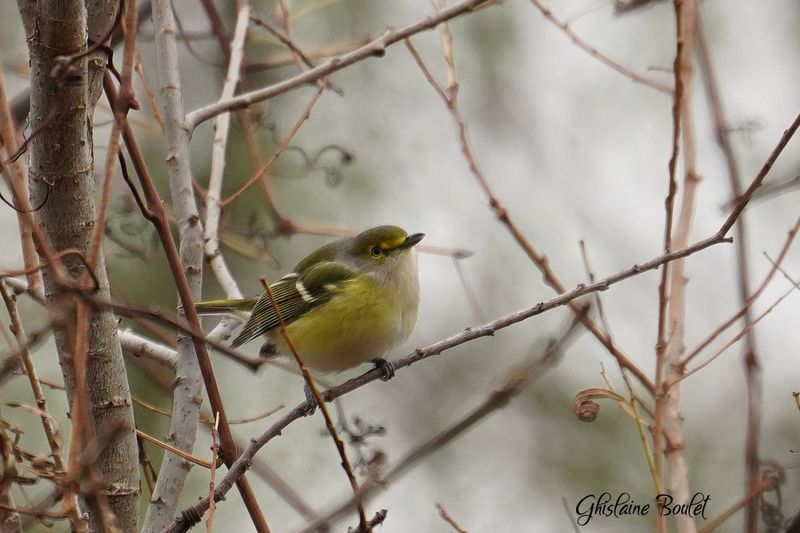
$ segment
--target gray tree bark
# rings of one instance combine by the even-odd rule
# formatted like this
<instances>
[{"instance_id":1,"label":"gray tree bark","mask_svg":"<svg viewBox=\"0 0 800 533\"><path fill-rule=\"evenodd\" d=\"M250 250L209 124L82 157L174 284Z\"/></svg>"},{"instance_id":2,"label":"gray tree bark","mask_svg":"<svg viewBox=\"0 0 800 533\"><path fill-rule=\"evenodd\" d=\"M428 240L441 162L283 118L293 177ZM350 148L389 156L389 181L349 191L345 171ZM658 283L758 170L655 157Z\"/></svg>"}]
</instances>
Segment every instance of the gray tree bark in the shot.
<instances>
[{"instance_id":1,"label":"gray tree bark","mask_svg":"<svg viewBox=\"0 0 800 533\"><path fill-rule=\"evenodd\" d=\"M102 51L72 63L72 72L62 84L57 84L51 75L59 57L79 52L87 47L87 37L97 41L113 22L119 2L111 0L38 0L18 0L30 53L31 87L30 131L34 132L47 120L45 132L34 137L29 147L29 186L32 205L45 204L36 212L36 220L43 227L56 251L74 247L88 253L96 219L94 197L92 119L95 104L100 95L105 56ZM139 486L136 438L130 393L117 332L116 316L108 310L92 309L89 321L87 375L86 381L90 412L97 435L113 430L111 437L98 443L99 455L94 463L103 476L102 489L113 511L126 531L136 531L137 525ZM54 330L56 345L70 405L75 395L76 387L72 345L65 325ZM63 288L56 283L53 271L49 268L42 271L46 296L53 312L63 299ZM101 251L94 274L99 283L98 297L110 299L104 256ZM63 264L76 280L86 275L86 265L74 257L66 257ZM86 508L90 515L90 527L100 531L99 518ZM87 6L91 29L87 31Z\"/></svg>"}]
</instances>

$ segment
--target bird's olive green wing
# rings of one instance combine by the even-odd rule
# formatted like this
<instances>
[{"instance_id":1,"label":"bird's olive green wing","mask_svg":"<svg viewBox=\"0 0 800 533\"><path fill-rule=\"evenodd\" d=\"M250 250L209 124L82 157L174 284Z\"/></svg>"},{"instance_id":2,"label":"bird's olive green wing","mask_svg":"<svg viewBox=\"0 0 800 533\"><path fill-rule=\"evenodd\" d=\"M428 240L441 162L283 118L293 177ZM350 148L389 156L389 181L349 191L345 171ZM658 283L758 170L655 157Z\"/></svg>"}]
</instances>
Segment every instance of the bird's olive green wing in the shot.
<instances>
[{"instance_id":1,"label":"bird's olive green wing","mask_svg":"<svg viewBox=\"0 0 800 533\"><path fill-rule=\"evenodd\" d=\"M301 273L292 273L285 276L270 286L275 302L280 310L281 316L285 324L288 324L313 308L329 300L336 292L342 283L353 278L357 272L339 263L323 261L307 268ZM249 319L241 333L234 340L231 346L236 347L271 330L280 324L273 302L268 293L264 292L257 300L253 308Z\"/></svg>"}]
</instances>

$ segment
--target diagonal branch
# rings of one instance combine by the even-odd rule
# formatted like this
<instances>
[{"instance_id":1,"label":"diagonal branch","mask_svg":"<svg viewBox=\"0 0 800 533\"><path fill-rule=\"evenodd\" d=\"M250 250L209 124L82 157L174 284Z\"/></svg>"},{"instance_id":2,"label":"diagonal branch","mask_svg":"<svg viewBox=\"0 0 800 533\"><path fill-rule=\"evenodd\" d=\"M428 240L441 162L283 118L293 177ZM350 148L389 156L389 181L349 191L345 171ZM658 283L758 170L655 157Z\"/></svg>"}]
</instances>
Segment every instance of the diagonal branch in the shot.
<instances>
[{"instance_id":1,"label":"diagonal branch","mask_svg":"<svg viewBox=\"0 0 800 533\"><path fill-rule=\"evenodd\" d=\"M192 301L200 296L202 287L203 243L202 228L191 183L191 174L189 154L189 130L185 127L175 32L175 25L170 3L166 0L153 1L159 79L163 106L167 123L167 140L168 144L167 167L170 178L170 189L180 237L180 252L178 257L160 200L146 171L139 174L143 186L147 188L148 206L153 213L159 213L157 228L165 249L186 317L192 328L200 329L199 319ZM181 424L182 449L189 452L193 448L199 419L199 406L195 400L201 393L201 377L213 411L219 414L220 457L229 465L238 454L225 412L207 346L200 339L181 335L178 340L179 354L176 369L179 378L176 383L173 413L184 415L172 417L172 424ZM157 530L170 520L184 483L186 470L174 455L166 454L161 473L170 472L176 481L175 485L164 484L160 475L145 524L146 530ZM242 478L236 484L258 532L270 531L248 481ZM132 136L124 135L127 145L131 147ZM169 505L164 500L163 495L169 496Z\"/></svg>"},{"instance_id":2,"label":"diagonal branch","mask_svg":"<svg viewBox=\"0 0 800 533\"><path fill-rule=\"evenodd\" d=\"M458 88L452 46L452 38L446 25L443 25L443 45L448 71L449 84L447 88L442 87L437 81L414 46L408 38L405 42L406 46L425 77L443 101L455 123L462 152L470 170L487 199L490 208L500 222L504 224L520 248L541 272L546 283L558 293L564 293L567 288L550 266L548 258L537 250L517 225L506 207L493 191L486 176L480 166L468 132L467 124L460 110L458 98ZM575 303L570 303L573 312L580 315L585 326L617 361L620 366L630 371L644 385L652 392L653 386L646 373L629 358L596 323L587 313L580 313L580 306Z\"/></svg>"},{"instance_id":3,"label":"diagonal branch","mask_svg":"<svg viewBox=\"0 0 800 533\"><path fill-rule=\"evenodd\" d=\"M248 92L201 108L187 114L185 124L189 132L193 132L197 126L221 113L245 108L253 104L322 79L339 70L372 56L382 57L389 46L418 33L431 29L446 21L484 6L494 4L497 0L461 0L448 8L414 23L398 29L386 31L383 35L352 51L332 58L317 66L293 77L263 88Z\"/></svg>"},{"instance_id":4,"label":"diagonal branch","mask_svg":"<svg viewBox=\"0 0 800 533\"><path fill-rule=\"evenodd\" d=\"M596 59L635 82L640 83L668 95L674 95L672 88L664 84L646 77L639 74L629 67L602 53L594 47L590 45L574 32L569 23L558 19L546 5L540 0L531 0L535 7L539 9L543 16L551 22L569 37L574 44Z\"/></svg>"},{"instance_id":5,"label":"diagonal branch","mask_svg":"<svg viewBox=\"0 0 800 533\"><path fill-rule=\"evenodd\" d=\"M498 331L597 291L602 291L619 282L657 268L668 262L688 256L710 247L731 240L722 235L716 234L680 250L664 254L641 264L636 265L587 285L582 284L552 299L504 316L477 328L469 328L448 338L422 348L418 348L415 352L394 362L395 369L399 370L453 348L482 337L493 336ZM306 416L310 405L306 401L292 410L258 437L254 438L218 485L215 494L215 500L223 500L237 478L245 472L256 453L271 440L281 434L292 422ZM371 382L378 380L383 376L379 369L374 369L358 377L326 391L322 395L326 402L330 402ZM208 509L209 503L207 498L202 500L189 511L184 511L179 518L165 530L171 532L184 531L193 524L191 517L199 518Z\"/></svg>"},{"instance_id":6,"label":"diagonal branch","mask_svg":"<svg viewBox=\"0 0 800 533\"><path fill-rule=\"evenodd\" d=\"M478 328L471 328L429 346L417 349L414 353L395 362L395 368L398 370L454 347L484 336L493 336L495 332L559 306L568 304L577 298L596 292L606 290L615 284L629 278L660 267L677 259L681 259L720 243L733 241L727 234L767 175L775 162L800 126L800 115L798 115L783 135L758 174L738 200L718 231L714 234L682 249L665 253L657 257L589 284L582 284L550 300L505 316ZM238 477L243 475L257 451L294 421L306 415L309 405L306 401L296 407L250 444L234 464L230 465L228 473L215 490L215 500L222 500ZM329 402L380 378L382 374L380 370L375 369L328 391L323 394L325 400ZM187 520L192 516L201 517L209 505L208 499L203 499L171 525L167 531L183 531L192 525ZM654 390L650 383L650 391Z\"/></svg>"},{"instance_id":7,"label":"diagonal branch","mask_svg":"<svg viewBox=\"0 0 800 533\"><path fill-rule=\"evenodd\" d=\"M414 465L442 448L485 419L490 415L506 406L535 380L564 357L564 350L574 339L579 332L580 315L575 315L566 330L544 342L521 363L513 367L508 371L502 386L488 395L486 399L469 413L410 451L393 467L378 479L369 479L355 495L301 530L301 533L309 533L322 524L342 516L349 510L354 501L361 501L386 488ZM581 313L587 313L590 306L583 306Z\"/></svg>"}]
</instances>

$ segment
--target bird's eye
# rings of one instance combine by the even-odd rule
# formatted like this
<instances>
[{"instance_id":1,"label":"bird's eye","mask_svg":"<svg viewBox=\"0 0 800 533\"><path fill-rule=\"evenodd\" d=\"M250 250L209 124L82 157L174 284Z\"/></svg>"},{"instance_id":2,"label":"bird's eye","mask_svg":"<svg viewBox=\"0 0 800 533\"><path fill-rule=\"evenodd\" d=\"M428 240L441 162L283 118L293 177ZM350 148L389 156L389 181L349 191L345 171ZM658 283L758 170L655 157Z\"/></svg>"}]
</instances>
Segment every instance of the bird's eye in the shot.
<instances>
[{"instance_id":1,"label":"bird's eye","mask_svg":"<svg viewBox=\"0 0 800 533\"><path fill-rule=\"evenodd\" d=\"M383 253L383 249L377 246L373 246L370 250L370 254L374 257L378 257L382 255Z\"/></svg>"}]
</instances>

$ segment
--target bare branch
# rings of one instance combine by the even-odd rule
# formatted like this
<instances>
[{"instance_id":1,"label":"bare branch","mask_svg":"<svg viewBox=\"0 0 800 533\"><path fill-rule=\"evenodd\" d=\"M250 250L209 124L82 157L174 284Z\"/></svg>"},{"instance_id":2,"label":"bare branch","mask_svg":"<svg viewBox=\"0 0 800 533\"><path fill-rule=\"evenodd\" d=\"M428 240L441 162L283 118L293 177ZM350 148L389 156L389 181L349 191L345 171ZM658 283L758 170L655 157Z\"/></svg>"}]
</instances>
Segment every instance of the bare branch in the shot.
<instances>
[{"instance_id":1,"label":"bare branch","mask_svg":"<svg viewBox=\"0 0 800 533\"><path fill-rule=\"evenodd\" d=\"M168 347L157 343L139 335L132 331L127 329L118 331L122 348L137 357L141 357L155 361L173 370L175 369L177 355L175 351Z\"/></svg>"},{"instance_id":2,"label":"bare branch","mask_svg":"<svg viewBox=\"0 0 800 533\"><path fill-rule=\"evenodd\" d=\"M288 345L293 357L299 367L306 385L312 396L315 404L319 407L320 411L323 416L326 428L334 443L341 460L341 465L345 472L355 497L355 504L359 517L359 531L367 531L367 520L363 502L358 498L359 490L358 482L354 473L341 437L339 436L332 418L309 368L302 357L289 334L280 309L269 284L262 275L260 280L269 298L279 323L280 332ZM213 508L212 500L208 500Z\"/></svg>"},{"instance_id":3,"label":"bare branch","mask_svg":"<svg viewBox=\"0 0 800 533\"><path fill-rule=\"evenodd\" d=\"M541 344L520 364L509 371L502 386L491 394L477 407L468 414L411 450L392 468L378 479L370 479L363 484L358 494L349 500L339 505L312 524L301 530L302 533L309 533L321 524L339 517L346 513L355 500L365 500L379 491L384 489L418 462L437 451L452 441L496 411L503 408L536 379L563 357L566 346L572 341L579 330L580 316L575 316L565 331ZM584 307L584 312L588 312L588 307Z\"/></svg>"},{"instance_id":4,"label":"bare branch","mask_svg":"<svg viewBox=\"0 0 800 533\"><path fill-rule=\"evenodd\" d=\"M385 32L382 36L355 50L332 58L318 66L291 78L260 89L255 90L199 109L187 114L185 124L190 133L199 125L220 113L245 108L253 104L302 86L322 79L335 72L369 57L384 55L387 47L413 35L433 28L441 23L473 10L483 5L493 4L496 0L461 0L445 10L402 28Z\"/></svg>"},{"instance_id":5,"label":"bare branch","mask_svg":"<svg viewBox=\"0 0 800 533\"><path fill-rule=\"evenodd\" d=\"M206 214L204 239L205 243L204 251L212 271L227 297L233 299L241 299L242 295L235 280L229 270L219 247L219 224L221 212L221 194L225 165L225 157L230 121L230 113L222 113L216 117L214 125L214 134L208 190L205 198ZM239 81L239 76L243 55L243 48L248 26L250 10L248 2L244 2L239 10L233 39L231 43L229 65L220 100L232 97Z\"/></svg>"},{"instance_id":6,"label":"bare branch","mask_svg":"<svg viewBox=\"0 0 800 533\"><path fill-rule=\"evenodd\" d=\"M657 268L665 263L681 257L685 257L714 245L731 241L723 236L715 235L698 242L684 249L665 254L646 262L609 276L589 285L581 285L553 299L499 318L478 328L468 328L462 332L423 348L419 348L413 353L393 363L398 370L457 346L481 337L492 336L500 330L591 293L608 289L612 285L623 280ZM306 416L310 405L305 401L293 409L261 435L252 441L235 463L229 467L228 473L219 484L214 498L218 500L223 498L237 478L245 472L257 451L294 421ZM382 377L382 372L378 369L374 369L359 377L348 381L341 385L326 391L322 394L325 401L329 402ZM207 510L209 503L205 498L194 506L190 512L185 512L167 530L173 532L184 531L193 524L192 517L199 517Z\"/></svg>"},{"instance_id":7,"label":"bare branch","mask_svg":"<svg viewBox=\"0 0 800 533\"><path fill-rule=\"evenodd\" d=\"M458 86L453 53L452 37L446 23L442 27L442 37L445 59L448 69L448 79L449 85L445 88L439 84L410 40L406 39L405 44L425 77L445 104L455 123L463 155L471 172L487 199L489 207L499 221L503 223L520 248L543 274L545 282L557 292L562 293L566 291L566 287L551 267L548 258L536 249L523 233L504 204L495 194L479 163L468 132L467 124L460 110L458 98ZM631 371L641 383L652 392L654 389L651 381L643 370L638 367L598 326L588 314L580 312L580 307L576 302L569 305L576 315L580 314L584 322L584 326L597 338L622 367Z\"/></svg>"},{"instance_id":8,"label":"bare branch","mask_svg":"<svg viewBox=\"0 0 800 533\"><path fill-rule=\"evenodd\" d=\"M467 533L449 513L441 503L436 503L436 508L443 520L447 523L458 533Z\"/></svg>"},{"instance_id":9,"label":"bare branch","mask_svg":"<svg viewBox=\"0 0 800 533\"><path fill-rule=\"evenodd\" d=\"M183 111L174 21L169 0L154 0L153 7L160 88L166 119L168 146L167 167L170 178L170 189L180 237L180 259L175 255L175 246L158 195L145 169L136 168L147 190L148 206L152 212L159 214L157 228L162 239L185 314L193 329L200 330L199 319L192 300L200 297L202 285L203 245L202 229L191 184L191 174L189 152L189 135ZM195 400L201 393L201 381L205 386L213 411L219 413L221 450L220 455L227 464L231 464L237 454L235 443L227 420L208 351L204 343L196 337L181 336L178 340L179 354L176 371L183 379L176 382L173 412L182 414L172 418L170 434L180 441L171 443L190 453L194 445L199 417L199 406ZM145 523L145 531L158 531L171 520L187 473L180 460L170 454L166 454ZM256 528L260 532L270 531L250 486L244 477L236 483ZM130 150L134 140L126 129L125 140Z\"/></svg>"},{"instance_id":10,"label":"bare branch","mask_svg":"<svg viewBox=\"0 0 800 533\"><path fill-rule=\"evenodd\" d=\"M661 314L659 324L659 332L667 337L659 337L657 360L661 381L657 381L656 410L656 428L655 441L660 441L659 425L663 419L663 427L668 443L663 452L669 467L669 491L678 503L688 502L690 495L688 464L684 454L683 419L679 385L665 386L680 374L680 368L677 364L685 348L684 343L686 316L686 286L685 261L679 260L664 268L664 276L669 275L668 284L659 290ZM675 86L673 153L670 163L670 190L668 198L674 198L674 175L678 149L677 140L682 139L684 169L683 190L679 215L673 232L668 237L668 249L685 246L688 241L693 220L700 177L696 167L696 144L694 131L692 98L695 0L675 0L677 35L677 48L674 66ZM677 516L678 530L682 533L693 533L697 530L694 520L688 516ZM657 447L654 453L658 454L661 450ZM658 522L664 527L663 519Z\"/></svg>"},{"instance_id":11,"label":"bare branch","mask_svg":"<svg viewBox=\"0 0 800 533\"><path fill-rule=\"evenodd\" d=\"M672 95L674 92L671 87L646 77L639 74L629 67L602 53L594 47L588 44L573 31L569 23L559 20L552 12L541 0L531 0L534 5L538 8L542 15L565 33L572 41L577 46L593 57L635 82L645 85L668 95Z\"/></svg>"}]
</instances>

